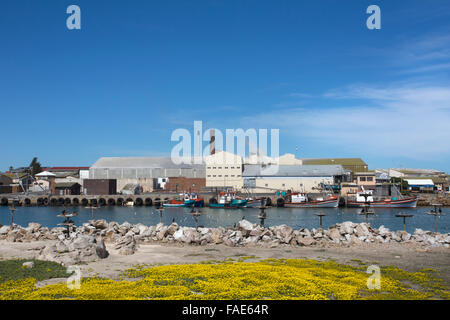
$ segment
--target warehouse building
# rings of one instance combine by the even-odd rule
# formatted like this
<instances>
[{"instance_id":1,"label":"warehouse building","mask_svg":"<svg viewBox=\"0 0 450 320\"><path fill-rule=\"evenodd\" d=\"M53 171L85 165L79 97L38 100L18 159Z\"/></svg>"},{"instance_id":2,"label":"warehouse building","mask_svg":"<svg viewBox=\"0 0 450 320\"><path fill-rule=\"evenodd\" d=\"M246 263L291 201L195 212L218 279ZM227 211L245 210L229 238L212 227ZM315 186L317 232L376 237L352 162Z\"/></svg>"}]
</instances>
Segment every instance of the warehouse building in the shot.
<instances>
[{"instance_id":1,"label":"warehouse building","mask_svg":"<svg viewBox=\"0 0 450 320\"><path fill-rule=\"evenodd\" d=\"M427 192L432 193L434 190L435 185L431 179L403 179L408 182L409 188L410 191L415 192Z\"/></svg>"},{"instance_id":2,"label":"warehouse building","mask_svg":"<svg viewBox=\"0 0 450 320\"><path fill-rule=\"evenodd\" d=\"M217 151L217 152L205 158L206 168L206 187L213 188L225 187L232 188L239 190L243 187L242 170L243 162L241 157L237 155L223 151Z\"/></svg>"},{"instance_id":3,"label":"warehouse building","mask_svg":"<svg viewBox=\"0 0 450 320\"><path fill-rule=\"evenodd\" d=\"M144 193L153 191L155 179L162 178L180 177L191 178L205 178L205 166L198 164L174 164L170 157L155 157L151 158L145 157L102 157L89 169L89 179L115 179L117 182L117 193L121 192L122 188L129 184L137 184L141 186Z\"/></svg>"},{"instance_id":4,"label":"warehouse building","mask_svg":"<svg viewBox=\"0 0 450 320\"><path fill-rule=\"evenodd\" d=\"M328 187L339 185L342 181L345 171L341 165L280 165L275 168L271 168L271 166L257 165L244 165L243 178L244 188L254 193L268 193L276 191L282 191L305 192L309 193L320 192Z\"/></svg>"}]
</instances>

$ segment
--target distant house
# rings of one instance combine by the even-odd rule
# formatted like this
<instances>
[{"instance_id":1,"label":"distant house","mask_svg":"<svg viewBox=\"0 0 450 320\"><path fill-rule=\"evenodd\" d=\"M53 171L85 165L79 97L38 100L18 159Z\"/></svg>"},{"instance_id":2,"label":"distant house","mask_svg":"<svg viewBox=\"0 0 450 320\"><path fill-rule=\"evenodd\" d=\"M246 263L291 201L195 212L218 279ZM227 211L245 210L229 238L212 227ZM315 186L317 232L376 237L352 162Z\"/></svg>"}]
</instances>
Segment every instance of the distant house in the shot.
<instances>
[{"instance_id":1,"label":"distant house","mask_svg":"<svg viewBox=\"0 0 450 320\"><path fill-rule=\"evenodd\" d=\"M79 183L73 182L65 182L61 183L56 183L55 186L55 194L60 195L80 195L81 191L81 186Z\"/></svg>"},{"instance_id":2,"label":"distant house","mask_svg":"<svg viewBox=\"0 0 450 320\"><path fill-rule=\"evenodd\" d=\"M417 180L428 181L428 188L432 187L431 186L430 179L433 185L433 190L438 192L442 191L446 191L449 185L449 180L447 176L429 176L427 177L423 176L421 177L411 177L407 179L405 179L406 181L413 180ZM416 183L416 186L421 185L423 185L419 183L420 184ZM422 191L420 190L414 190L417 191ZM408 182L410 185L411 188L411 184Z\"/></svg>"},{"instance_id":3,"label":"distant house","mask_svg":"<svg viewBox=\"0 0 450 320\"><path fill-rule=\"evenodd\" d=\"M434 191L435 186L432 180L433 179L403 179L408 182L409 188L410 191L415 192L428 192L430 193Z\"/></svg>"},{"instance_id":4,"label":"distant house","mask_svg":"<svg viewBox=\"0 0 450 320\"><path fill-rule=\"evenodd\" d=\"M367 172L356 172L353 174L354 178L354 182L358 185L366 187L374 187L376 184L376 176L375 172L365 171Z\"/></svg>"},{"instance_id":5,"label":"distant house","mask_svg":"<svg viewBox=\"0 0 450 320\"><path fill-rule=\"evenodd\" d=\"M244 165L243 178L244 187L254 193L269 193L277 191L311 192L320 192L327 189L333 189L334 186L338 186L342 181L342 176L346 173L341 165L281 165L277 166L267 165Z\"/></svg>"}]
</instances>

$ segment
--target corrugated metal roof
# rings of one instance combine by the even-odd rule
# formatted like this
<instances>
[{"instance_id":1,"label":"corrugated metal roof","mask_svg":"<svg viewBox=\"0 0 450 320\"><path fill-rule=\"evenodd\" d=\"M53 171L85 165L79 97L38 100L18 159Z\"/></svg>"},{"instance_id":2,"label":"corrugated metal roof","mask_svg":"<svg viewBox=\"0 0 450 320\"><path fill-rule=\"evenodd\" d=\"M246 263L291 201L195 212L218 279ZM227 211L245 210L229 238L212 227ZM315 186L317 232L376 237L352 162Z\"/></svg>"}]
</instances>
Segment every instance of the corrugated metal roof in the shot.
<instances>
[{"instance_id":1,"label":"corrugated metal roof","mask_svg":"<svg viewBox=\"0 0 450 320\"><path fill-rule=\"evenodd\" d=\"M182 164L178 165L172 162L171 157L106 157L102 157L90 168L131 168L135 169L144 168L178 168L204 168L204 164Z\"/></svg>"},{"instance_id":2,"label":"corrugated metal roof","mask_svg":"<svg viewBox=\"0 0 450 320\"><path fill-rule=\"evenodd\" d=\"M432 180L430 179L405 179L403 180L407 181L410 186L413 185L430 186L434 186L434 184Z\"/></svg>"},{"instance_id":3,"label":"corrugated metal roof","mask_svg":"<svg viewBox=\"0 0 450 320\"><path fill-rule=\"evenodd\" d=\"M277 170L277 166L269 165L264 166L262 165L244 165L243 177L271 176L292 177L310 177L331 176L344 175L345 171L341 165L279 165Z\"/></svg>"}]
</instances>

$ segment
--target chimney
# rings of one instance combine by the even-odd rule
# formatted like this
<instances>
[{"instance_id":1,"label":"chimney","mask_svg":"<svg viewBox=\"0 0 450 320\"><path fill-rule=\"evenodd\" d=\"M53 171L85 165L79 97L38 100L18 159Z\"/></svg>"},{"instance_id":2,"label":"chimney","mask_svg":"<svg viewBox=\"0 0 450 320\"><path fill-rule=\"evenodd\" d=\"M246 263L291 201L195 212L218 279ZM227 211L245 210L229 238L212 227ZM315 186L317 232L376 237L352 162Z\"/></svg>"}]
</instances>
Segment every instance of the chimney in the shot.
<instances>
[{"instance_id":1,"label":"chimney","mask_svg":"<svg viewBox=\"0 0 450 320\"><path fill-rule=\"evenodd\" d=\"M210 153L211 155L215 154L215 131L214 129L210 129Z\"/></svg>"}]
</instances>

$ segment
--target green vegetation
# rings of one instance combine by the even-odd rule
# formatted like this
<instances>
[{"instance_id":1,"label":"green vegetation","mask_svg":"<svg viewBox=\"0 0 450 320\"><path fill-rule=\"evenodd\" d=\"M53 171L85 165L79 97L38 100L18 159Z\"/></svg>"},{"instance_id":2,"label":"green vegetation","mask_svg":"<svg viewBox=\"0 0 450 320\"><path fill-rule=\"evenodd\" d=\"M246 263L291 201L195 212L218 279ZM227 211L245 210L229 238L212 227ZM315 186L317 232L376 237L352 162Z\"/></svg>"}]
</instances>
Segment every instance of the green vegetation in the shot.
<instances>
[{"instance_id":1,"label":"green vegetation","mask_svg":"<svg viewBox=\"0 0 450 320\"><path fill-rule=\"evenodd\" d=\"M0 283L2 283L13 280L18 280L26 278L32 278L38 281L54 278L66 278L70 276L70 274L66 273L66 268L57 263L53 262L36 260L32 259L19 259L15 260L10 260L0 261ZM34 267L29 269L22 266L24 262L30 262L34 262Z\"/></svg>"}]
</instances>

